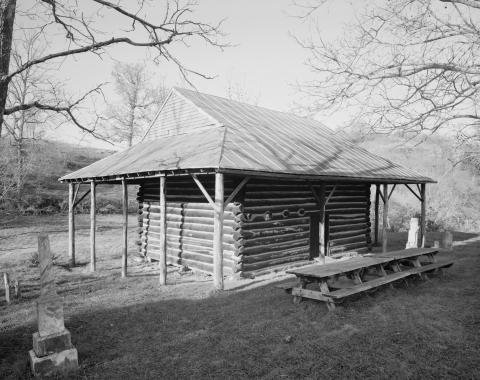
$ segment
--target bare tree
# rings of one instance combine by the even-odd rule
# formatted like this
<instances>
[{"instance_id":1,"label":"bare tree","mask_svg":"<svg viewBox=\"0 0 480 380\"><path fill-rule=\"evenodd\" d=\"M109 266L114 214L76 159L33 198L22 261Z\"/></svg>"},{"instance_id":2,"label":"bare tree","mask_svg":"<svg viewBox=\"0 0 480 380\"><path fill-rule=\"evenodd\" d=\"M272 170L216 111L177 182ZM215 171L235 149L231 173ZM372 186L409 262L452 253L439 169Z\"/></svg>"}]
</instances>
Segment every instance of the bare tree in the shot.
<instances>
[{"instance_id":1,"label":"bare tree","mask_svg":"<svg viewBox=\"0 0 480 380\"><path fill-rule=\"evenodd\" d=\"M112 74L114 81L115 88L120 100L117 104L110 106L107 112L108 119L106 124L109 131L109 140L119 142L125 142L129 148L136 138L142 136L152 119L167 96L167 91L163 82L160 78L154 78L152 74L147 71L145 64L139 63L135 64L117 63Z\"/></svg>"},{"instance_id":2,"label":"bare tree","mask_svg":"<svg viewBox=\"0 0 480 380\"><path fill-rule=\"evenodd\" d=\"M455 132L461 140L478 141L480 137L480 0L396 0L367 3L361 14L357 14L354 22L346 27L344 36L330 42L322 35L321 26L315 23L316 12L325 5L325 0L313 1L296 1L306 18L314 22L316 29L310 39L299 41L309 53L307 64L315 75L313 80L300 84L301 91L313 100L309 105L309 111L327 113L347 110L351 115L348 123L362 123L369 126L376 132L386 133L400 131L408 136L428 135L442 129Z\"/></svg>"},{"instance_id":3,"label":"bare tree","mask_svg":"<svg viewBox=\"0 0 480 380\"><path fill-rule=\"evenodd\" d=\"M29 153L43 134L47 123L51 123L55 119L55 124L59 125L63 121L39 108L29 108L5 116L4 124L7 134L7 139L14 152L9 168L17 200L21 199L26 177L29 173L30 160ZM23 71L18 75L12 78L8 88L8 95L6 104L8 108L16 104L27 104L38 97L52 104L56 101L57 95L61 90L61 86L52 76L52 68L48 65L34 65ZM44 46L43 42L39 40L39 35L26 32L13 42L11 67L16 68L20 67L25 60L30 60L43 54Z\"/></svg>"},{"instance_id":4,"label":"bare tree","mask_svg":"<svg viewBox=\"0 0 480 380\"><path fill-rule=\"evenodd\" d=\"M248 91L246 90L246 86L244 82L245 81L241 82L233 80L231 74L228 78L227 84L226 95L229 99L253 105L258 105L260 98L260 93L253 95Z\"/></svg>"},{"instance_id":5,"label":"bare tree","mask_svg":"<svg viewBox=\"0 0 480 380\"><path fill-rule=\"evenodd\" d=\"M78 54L91 53L101 56L109 47L120 44L129 45L133 47L154 49L155 54L153 60L157 62L163 59L175 63L184 77L188 82L188 74L192 73L207 78L207 75L193 71L184 65L172 51L176 45L188 44L197 39L203 40L206 44L221 47L226 46L218 41L220 24L213 25L199 21L192 16L195 3L188 1L175 0L163 2L163 11L159 13L158 9L152 9L156 3L147 0L110 2L103 0L87 0L80 2L73 0L60 1L54 0L32 0L30 5L26 2L19 7L14 0L0 0L0 126L3 122L3 116L34 108L61 113L70 119L76 126L89 133L95 133L95 126L86 126L79 119L76 109L86 96L63 102L47 103L40 99L35 99L27 103L17 103L5 108L8 87L12 79L31 67ZM28 60L24 60L21 66L9 71L9 64L12 36L14 32L13 23L15 17L20 28L20 18L25 19L29 29L44 36L46 40L58 38L59 33L63 33L63 48L46 52L43 56ZM107 16L115 18L115 29L109 29L104 21Z\"/></svg>"},{"instance_id":6,"label":"bare tree","mask_svg":"<svg viewBox=\"0 0 480 380\"><path fill-rule=\"evenodd\" d=\"M31 108L17 112L5 118L4 122L10 142L15 152L15 157L11 160L15 163L10 169L17 199L21 199L25 178L27 174L27 147L28 143L34 141L40 136L37 127L45 122L42 113L43 111L35 108ZM32 66L13 78L9 85L7 101L7 108L12 104L25 103L36 97L46 98L46 88L50 85L46 71L37 66ZM13 66L15 68L21 66L23 58L31 59L41 54L41 48L37 42L38 35L29 35L25 34L23 39L16 41L12 50Z\"/></svg>"},{"instance_id":7,"label":"bare tree","mask_svg":"<svg viewBox=\"0 0 480 380\"><path fill-rule=\"evenodd\" d=\"M8 93L8 86L11 78L7 79L9 73L10 55L12 43L14 18L15 18L16 0L0 0L0 138L2 135L3 117Z\"/></svg>"}]
</instances>

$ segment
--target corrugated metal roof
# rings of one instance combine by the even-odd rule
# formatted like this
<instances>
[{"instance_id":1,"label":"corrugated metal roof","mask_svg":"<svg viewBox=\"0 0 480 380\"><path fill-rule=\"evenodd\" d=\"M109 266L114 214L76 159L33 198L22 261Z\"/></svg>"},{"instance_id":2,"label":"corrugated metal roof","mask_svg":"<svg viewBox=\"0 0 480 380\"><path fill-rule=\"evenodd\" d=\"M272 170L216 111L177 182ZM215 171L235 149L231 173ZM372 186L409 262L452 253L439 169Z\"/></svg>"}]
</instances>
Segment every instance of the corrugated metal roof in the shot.
<instances>
[{"instance_id":1,"label":"corrugated metal roof","mask_svg":"<svg viewBox=\"0 0 480 380\"><path fill-rule=\"evenodd\" d=\"M148 142L142 142L124 152L116 154L60 179L60 180L100 177L112 175L124 175L136 172L208 168L247 172L276 173L309 176L321 176L362 179L374 181L387 180L398 182L433 182L433 180L372 153L337 135L318 121L282 112L271 110L185 89L175 88L177 102L179 96L196 106L200 113L208 115L219 123L213 123L210 129L164 137ZM159 134L158 130L153 129L151 133Z\"/></svg>"},{"instance_id":2,"label":"corrugated metal roof","mask_svg":"<svg viewBox=\"0 0 480 380\"><path fill-rule=\"evenodd\" d=\"M116 153L79 170L64 176L59 180L67 180L80 179L84 180L101 177L132 175L139 173L183 169L212 168L217 168L220 160L222 142L224 138L225 128L219 127L205 131L201 131L188 134L188 139L183 135L170 136L151 141L140 143L124 151Z\"/></svg>"}]
</instances>

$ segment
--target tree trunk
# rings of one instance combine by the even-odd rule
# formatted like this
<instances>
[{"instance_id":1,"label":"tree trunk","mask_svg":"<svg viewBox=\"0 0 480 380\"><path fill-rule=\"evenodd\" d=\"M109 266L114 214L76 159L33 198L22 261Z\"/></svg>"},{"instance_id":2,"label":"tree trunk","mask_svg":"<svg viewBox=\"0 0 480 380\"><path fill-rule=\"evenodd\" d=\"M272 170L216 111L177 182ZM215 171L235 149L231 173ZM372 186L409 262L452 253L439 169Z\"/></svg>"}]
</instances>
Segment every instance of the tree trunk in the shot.
<instances>
[{"instance_id":1,"label":"tree trunk","mask_svg":"<svg viewBox=\"0 0 480 380\"><path fill-rule=\"evenodd\" d=\"M9 72L10 55L12 43L13 27L16 5L16 0L0 0L0 138L2 134L3 118L7 98L9 81L6 78Z\"/></svg>"},{"instance_id":2,"label":"tree trunk","mask_svg":"<svg viewBox=\"0 0 480 380\"><path fill-rule=\"evenodd\" d=\"M21 200L23 193L24 182L25 172L24 174L25 166L25 143L23 137L22 137L16 142L17 158L17 166L15 176L16 174L16 195L17 201Z\"/></svg>"},{"instance_id":3,"label":"tree trunk","mask_svg":"<svg viewBox=\"0 0 480 380\"><path fill-rule=\"evenodd\" d=\"M130 109L129 110L129 118L128 123L127 140L128 145L129 149L133 144L133 141L135 133L135 119L136 99L136 93L135 95L134 104L129 104Z\"/></svg>"}]
</instances>

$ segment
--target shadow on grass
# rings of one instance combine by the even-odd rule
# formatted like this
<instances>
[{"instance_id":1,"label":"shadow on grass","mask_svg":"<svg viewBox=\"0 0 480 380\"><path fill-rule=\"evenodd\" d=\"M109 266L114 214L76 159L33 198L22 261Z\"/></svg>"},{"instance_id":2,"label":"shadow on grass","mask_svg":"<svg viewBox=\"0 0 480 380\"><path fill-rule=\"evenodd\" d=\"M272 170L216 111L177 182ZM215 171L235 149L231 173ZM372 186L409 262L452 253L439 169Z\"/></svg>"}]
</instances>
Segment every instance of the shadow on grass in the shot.
<instances>
[{"instance_id":1,"label":"shadow on grass","mask_svg":"<svg viewBox=\"0 0 480 380\"><path fill-rule=\"evenodd\" d=\"M477 233L469 233L457 231L453 231L453 240L456 241L462 241L477 237L480 235ZM436 232L434 233L436 234L440 234L442 233Z\"/></svg>"},{"instance_id":2,"label":"shadow on grass","mask_svg":"<svg viewBox=\"0 0 480 380\"><path fill-rule=\"evenodd\" d=\"M72 341L78 350L81 367L77 378L125 379L132 378L302 378L412 378L479 378L478 359L480 344L477 322L480 316L480 282L477 271L480 261L478 241L462 248L462 258L450 268L444 278L435 277L427 281L415 281L407 288L402 285L349 300L335 312L328 313L323 303L307 302L293 306L290 297L272 284L238 292L227 292L203 299L156 299L121 307L95 308L67 317L66 325L72 334ZM31 324L0 332L0 378L28 378L26 355L32 344L31 335L37 327ZM112 288L112 299L125 302ZM171 286L166 290L180 293L180 287ZM136 298L131 295L128 301L133 304Z\"/></svg>"}]
</instances>

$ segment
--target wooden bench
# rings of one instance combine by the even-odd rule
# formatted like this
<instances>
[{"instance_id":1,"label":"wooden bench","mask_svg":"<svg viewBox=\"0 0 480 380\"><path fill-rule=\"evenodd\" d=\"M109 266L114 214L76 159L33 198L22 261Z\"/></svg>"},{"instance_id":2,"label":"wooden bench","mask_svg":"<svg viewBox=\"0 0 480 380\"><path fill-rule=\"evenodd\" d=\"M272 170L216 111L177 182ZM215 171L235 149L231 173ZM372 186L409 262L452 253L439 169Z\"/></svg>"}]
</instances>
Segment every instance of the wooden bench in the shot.
<instances>
[{"instance_id":1,"label":"wooden bench","mask_svg":"<svg viewBox=\"0 0 480 380\"><path fill-rule=\"evenodd\" d=\"M444 261L438 262L434 256L438 251L434 249L412 249L408 250L389 252L384 257L380 256L358 257L352 259L324 265L315 264L300 268L287 271L287 273L295 274L298 280L296 284L289 282L276 286L293 295L293 303L299 303L304 297L325 302L329 310L335 309L335 302L346 297L388 284L393 287L393 282L415 275L423 279L429 279L425 273L450 267L454 261ZM341 277L351 279L353 283L348 280L346 286L342 285L339 289L335 289L335 284L330 281ZM370 269L375 269L377 278L367 279L371 276ZM400 265L405 259L414 266ZM419 257L426 257L429 262L421 262ZM314 285L315 289L306 289L310 285ZM387 266L392 272L386 271Z\"/></svg>"},{"instance_id":2,"label":"wooden bench","mask_svg":"<svg viewBox=\"0 0 480 380\"><path fill-rule=\"evenodd\" d=\"M275 285L276 288L281 289L290 294L291 294L293 288L295 288L298 284L298 282L296 281L290 281L288 282Z\"/></svg>"},{"instance_id":3,"label":"wooden bench","mask_svg":"<svg viewBox=\"0 0 480 380\"><path fill-rule=\"evenodd\" d=\"M394 273L360 284L354 286L349 288L345 288L329 292L328 294L323 295L335 299L340 299L362 292L408 277L419 273L432 271L438 269L449 267L453 265L453 261L444 261L413 268Z\"/></svg>"}]
</instances>

